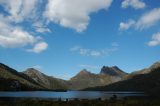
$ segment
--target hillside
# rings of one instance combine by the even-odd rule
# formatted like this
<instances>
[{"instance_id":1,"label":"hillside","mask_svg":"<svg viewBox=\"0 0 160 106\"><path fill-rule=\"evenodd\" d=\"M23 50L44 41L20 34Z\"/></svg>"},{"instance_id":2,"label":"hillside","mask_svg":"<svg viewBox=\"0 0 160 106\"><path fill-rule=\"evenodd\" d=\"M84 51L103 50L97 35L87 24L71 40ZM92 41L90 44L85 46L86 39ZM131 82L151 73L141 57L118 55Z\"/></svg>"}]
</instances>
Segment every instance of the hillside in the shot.
<instances>
[{"instance_id":1,"label":"hillside","mask_svg":"<svg viewBox=\"0 0 160 106\"><path fill-rule=\"evenodd\" d=\"M109 75L105 74L95 74L88 71L84 69L85 70L80 71L77 75L73 77L69 80L69 85L70 83L69 87L70 89L74 89L78 90L83 89L89 87L102 86L118 81L122 79L119 77Z\"/></svg>"},{"instance_id":2,"label":"hillside","mask_svg":"<svg viewBox=\"0 0 160 106\"><path fill-rule=\"evenodd\" d=\"M35 81L42 86L43 86L48 89L54 90L61 89L67 89L67 81L61 79L55 78L51 76L48 76L33 68L31 68L27 69L27 70L23 72L25 74L31 78Z\"/></svg>"},{"instance_id":3,"label":"hillside","mask_svg":"<svg viewBox=\"0 0 160 106\"><path fill-rule=\"evenodd\" d=\"M143 70L144 73L138 74L128 78L128 79L114 83L106 86L100 87L96 87L85 89L86 90L90 90L107 91L143 91L150 95L157 96L159 96L160 90L160 64L159 62L152 65L152 66L148 68ZM150 70L149 72L147 71Z\"/></svg>"},{"instance_id":4,"label":"hillside","mask_svg":"<svg viewBox=\"0 0 160 106\"><path fill-rule=\"evenodd\" d=\"M30 90L43 89L43 87L41 86L29 77L25 75L22 73L20 73L13 69L1 63L0 64L0 84L1 82L0 86L0 90L4 90L2 91L9 90Z\"/></svg>"},{"instance_id":5,"label":"hillside","mask_svg":"<svg viewBox=\"0 0 160 106\"><path fill-rule=\"evenodd\" d=\"M107 69L103 70L103 67L102 69L100 73L101 74L95 74L90 72L86 70L85 69L81 71L76 75L69 80L68 81L60 79L50 76L46 75L38 70L33 68L28 68L26 71L22 72L18 72L15 70L1 63L0 66L0 80L2 84L0 87L0 90L30 90L34 89L49 90L79 90L84 89L89 87L104 86L121 80L126 74L127 73L125 73L117 67L111 67ZM116 75L114 74L112 75L111 73L115 73L116 71ZM105 71L105 73L102 73L102 71Z\"/></svg>"}]
</instances>

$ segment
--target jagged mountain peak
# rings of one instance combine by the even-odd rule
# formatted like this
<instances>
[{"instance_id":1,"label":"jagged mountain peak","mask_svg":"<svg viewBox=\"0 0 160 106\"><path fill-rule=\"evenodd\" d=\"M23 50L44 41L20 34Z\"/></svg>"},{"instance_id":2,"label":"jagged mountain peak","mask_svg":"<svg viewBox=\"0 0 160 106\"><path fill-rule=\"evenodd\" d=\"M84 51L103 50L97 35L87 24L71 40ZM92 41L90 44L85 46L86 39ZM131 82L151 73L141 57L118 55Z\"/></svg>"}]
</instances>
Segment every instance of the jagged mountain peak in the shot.
<instances>
[{"instance_id":1,"label":"jagged mountain peak","mask_svg":"<svg viewBox=\"0 0 160 106\"><path fill-rule=\"evenodd\" d=\"M110 68L114 68L115 69L120 70L118 66L113 66Z\"/></svg>"},{"instance_id":2,"label":"jagged mountain peak","mask_svg":"<svg viewBox=\"0 0 160 106\"><path fill-rule=\"evenodd\" d=\"M81 75L86 74L90 74L90 72L88 70L84 69L82 70L77 74Z\"/></svg>"},{"instance_id":3,"label":"jagged mountain peak","mask_svg":"<svg viewBox=\"0 0 160 106\"><path fill-rule=\"evenodd\" d=\"M71 80L75 80L76 78L76 80L80 78L80 79L83 78L89 78L91 76L96 75L92 73L85 69L81 70L80 72L70 79Z\"/></svg>"},{"instance_id":4,"label":"jagged mountain peak","mask_svg":"<svg viewBox=\"0 0 160 106\"><path fill-rule=\"evenodd\" d=\"M117 66L110 66L112 67L107 66L103 66L102 69L104 68L115 69L119 69L119 67Z\"/></svg>"},{"instance_id":5,"label":"jagged mountain peak","mask_svg":"<svg viewBox=\"0 0 160 106\"><path fill-rule=\"evenodd\" d=\"M100 74L104 74L113 76L117 76L122 77L127 74L128 73L126 73L116 66L108 67L110 66L103 66L101 69L101 70Z\"/></svg>"}]
</instances>

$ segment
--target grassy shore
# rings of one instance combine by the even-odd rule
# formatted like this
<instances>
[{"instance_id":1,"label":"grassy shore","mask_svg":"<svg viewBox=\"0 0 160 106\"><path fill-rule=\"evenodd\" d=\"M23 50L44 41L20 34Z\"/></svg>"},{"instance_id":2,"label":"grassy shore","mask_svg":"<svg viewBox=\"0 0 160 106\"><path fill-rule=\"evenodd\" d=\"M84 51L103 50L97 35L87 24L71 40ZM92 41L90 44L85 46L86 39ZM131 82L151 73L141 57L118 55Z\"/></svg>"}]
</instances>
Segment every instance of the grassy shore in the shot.
<instances>
[{"instance_id":1,"label":"grassy shore","mask_svg":"<svg viewBox=\"0 0 160 106\"><path fill-rule=\"evenodd\" d=\"M160 106L160 99L143 98L124 98L120 100L117 100L112 98L108 100L94 99L96 100L85 100L87 99L81 100L76 99L72 100L67 100L63 101L60 99L58 100L48 99L28 98L0 98L0 106Z\"/></svg>"}]
</instances>

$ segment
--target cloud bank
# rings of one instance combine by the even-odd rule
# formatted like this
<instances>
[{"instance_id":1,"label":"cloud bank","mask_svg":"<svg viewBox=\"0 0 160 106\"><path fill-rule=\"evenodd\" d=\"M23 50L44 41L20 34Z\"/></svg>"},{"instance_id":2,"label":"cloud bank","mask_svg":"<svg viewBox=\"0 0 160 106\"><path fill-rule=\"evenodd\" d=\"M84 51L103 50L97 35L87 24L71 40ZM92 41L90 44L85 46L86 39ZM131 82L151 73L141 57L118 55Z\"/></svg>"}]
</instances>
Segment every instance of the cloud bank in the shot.
<instances>
[{"instance_id":1,"label":"cloud bank","mask_svg":"<svg viewBox=\"0 0 160 106\"><path fill-rule=\"evenodd\" d=\"M111 47L109 48L99 50L95 49L84 48L80 46L75 46L71 48L70 49L71 52L76 53L77 53L83 56L98 57L106 56L107 54L107 56L114 52L118 50L119 45L115 42L114 41L111 45Z\"/></svg>"},{"instance_id":2,"label":"cloud bank","mask_svg":"<svg viewBox=\"0 0 160 106\"><path fill-rule=\"evenodd\" d=\"M156 33L152 35L152 40L148 42L148 45L151 46L155 46L160 45L160 32Z\"/></svg>"},{"instance_id":3,"label":"cloud bank","mask_svg":"<svg viewBox=\"0 0 160 106\"><path fill-rule=\"evenodd\" d=\"M124 0L121 5L122 8L126 8L131 7L135 9L142 9L146 7L146 4L141 0Z\"/></svg>"},{"instance_id":4,"label":"cloud bank","mask_svg":"<svg viewBox=\"0 0 160 106\"><path fill-rule=\"evenodd\" d=\"M47 49L48 45L43 39L41 35L41 37L37 34L42 33L50 32L52 31L48 28L48 24L58 24L64 27L73 29L77 31L77 32L81 32L87 29L87 27L90 21L90 14L97 12L102 9L107 10L110 6L112 2L112 0L69 0L46 0L48 1L42 0L0 0L0 5L2 8L3 12L0 13L0 47L7 48L17 48L29 46L33 46L32 49L27 49L27 51L31 51L35 53L38 53L43 51ZM24 23L29 25L33 28L31 30L27 30L27 28L23 25ZM91 53L94 55L99 55L98 52L94 51Z\"/></svg>"},{"instance_id":5,"label":"cloud bank","mask_svg":"<svg viewBox=\"0 0 160 106\"><path fill-rule=\"evenodd\" d=\"M1 28L0 35L0 46L4 48L18 48L30 45L31 46L35 46L35 47L42 41L44 42L41 36L36 36L36 34L26 30L25 29L23 25L19 25L22 23L26 21L31 22L35 20L36 18L36 14L37 10L36 6L38 5L39 1L37 0L11 0L13 1L7 0L0 0L0 4L3 8L5 12L4 13L0 13L0 30ZM41 52L46 49L42 49L38 51ZM42 46L44 45L40 45L38 46ZM42 32L42 29L41 30Z\"/></svg>"},{"instance_id":6,"label":"cloud bank","mask_svg":"<svg viewBox=\"0 0 160 106\"><path fill-rule=\"evenodd\" d=\"M142 15L137 21L133 20L133 19L126 22L121 22L119 28L121 30L126 30L132 27L136 29L141 30L149 28L160 22L160 8L157 8L153 9L150 11Z\"/></svg>"},{"instance_id":7,"label":"cloud bank","mask_svg":"<svg viewBox=\"0 0 160 106\"><path fill-rule=\"evenodd\" d=\"M87 27L89 23L90 19L90 14L96 12L97 12L102 9L108 9L110 6L112 2L112 0L66 0L49 0L45 11L44 14L45 18L46 17L49 22L53 22L61 25L62 26L69 28L74 29L78 32L80 32L84 31Z\"/></svg>"}]
</instances>

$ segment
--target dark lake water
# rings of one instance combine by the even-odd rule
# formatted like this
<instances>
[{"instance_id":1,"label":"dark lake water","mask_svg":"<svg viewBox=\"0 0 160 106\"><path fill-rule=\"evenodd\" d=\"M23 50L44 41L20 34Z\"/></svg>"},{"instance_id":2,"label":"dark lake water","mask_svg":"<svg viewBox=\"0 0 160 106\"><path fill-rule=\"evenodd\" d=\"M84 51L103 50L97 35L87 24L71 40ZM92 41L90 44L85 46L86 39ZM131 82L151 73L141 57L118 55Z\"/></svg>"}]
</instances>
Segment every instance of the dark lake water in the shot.
<instances>
[{"instance_id":1,"label":"dark lake water","mask_svg":"<svg viewBox=\"0 0 160 106\"><path fill-rule=\"evenodd\" d=\"M115 95L119 98L129 96L144 96L144 93L140 92L111 92L95 91L75 91L59 92L43 91L32 91L28 92L0 92L0 97L21 97L26 98L24 97L31 98L50 98L57 99L55 98L67 99L65 98L69 99L73 99L75 98L82 99L96 99L98 98L107 99L113 96L114 95Z\"/></svg>"}]
</instances>

